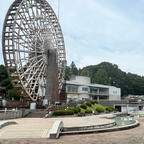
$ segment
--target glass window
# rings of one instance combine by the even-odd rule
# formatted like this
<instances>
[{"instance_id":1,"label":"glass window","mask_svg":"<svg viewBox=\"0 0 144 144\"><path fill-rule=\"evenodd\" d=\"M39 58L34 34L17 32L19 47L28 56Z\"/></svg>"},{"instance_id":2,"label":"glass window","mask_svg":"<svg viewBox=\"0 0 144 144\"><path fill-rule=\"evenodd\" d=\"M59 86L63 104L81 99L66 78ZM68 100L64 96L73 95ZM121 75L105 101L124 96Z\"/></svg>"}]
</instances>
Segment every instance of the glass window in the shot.
<instances>
[{"instance_id":1,"label":"glass window","mask_svg":"<svg viewBox=\"0 0 144 144\"><path fill-rule=\"evenodd\" d=\"M84 87L83 86L82 91L88 91L88 88Z\"/></svg>"},{"instance_id":2,"label":"glass window","mask_svg":"<svg viewBox=\"0 0 144 144\"><path fill-rule=\"evenodd\" d=\"M69 92L77 93L78 91L78 87L76 86L68 86L67 89L68 93Z\"/></svg>"},{"instance_id":3,"label":"glass window","mask_svg":"<svg viewBox=\"0 0 144 144\"><path fill-rule=\"evenodd\" d=\"M67 88L68 92L71 92L71 86L68 86Z\"/></svg>"}]
</instances>

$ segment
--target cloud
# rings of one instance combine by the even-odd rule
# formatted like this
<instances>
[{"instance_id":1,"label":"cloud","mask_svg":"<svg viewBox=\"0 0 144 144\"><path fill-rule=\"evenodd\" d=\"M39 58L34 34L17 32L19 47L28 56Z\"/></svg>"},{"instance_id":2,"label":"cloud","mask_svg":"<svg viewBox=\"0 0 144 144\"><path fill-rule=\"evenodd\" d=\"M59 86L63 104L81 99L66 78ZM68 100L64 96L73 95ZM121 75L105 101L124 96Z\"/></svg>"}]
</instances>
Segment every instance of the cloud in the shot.
<instances>
[{"instance_id":1,"label":"cloud","mask_svg":"<svg viewBox=\"0 0 144 144\"><path fill-rule=\"evenodd\" d=\"M143 7L144 1L142 0L122 0L118 1L114 0L61 0L60 7L60 19L59 19L63 32L65 41L67 57L68 65L74 60L78 67L82 67L87 65L96 64L105 61L111 62L119 65L119 67L128 72L132 72L143 75L144 71L143 63L144 59L143 54L144 56L144 11ZM7 9L14 0L6 0L1 2L0 9L0 30L2 30L2 25ZM56 14L58 13L58 4L56 0L50 0L49 3L53 8ZM2 51L0 51L0 55L2 55ZM2 63L2 59L0 59L0 63Z\"/></svg>"}]
</instances>

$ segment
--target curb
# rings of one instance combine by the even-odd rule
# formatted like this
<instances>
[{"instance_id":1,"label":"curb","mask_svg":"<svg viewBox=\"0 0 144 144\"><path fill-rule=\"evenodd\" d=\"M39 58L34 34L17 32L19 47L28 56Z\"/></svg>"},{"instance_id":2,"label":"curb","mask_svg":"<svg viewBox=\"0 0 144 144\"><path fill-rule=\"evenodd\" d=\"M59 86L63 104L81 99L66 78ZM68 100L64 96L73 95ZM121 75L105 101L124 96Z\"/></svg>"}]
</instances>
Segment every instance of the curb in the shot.
<instances>
[{"instance_id":1,"label":"curb","mask_svg":"<svg viewBox=\"0 0 144 144\"><path fill-rule=\"evenodd\" d=\"M65 135L72 135L81 134L96 133L109 132L118 131L125 130L129 129L134 128L140 125L139 121L136 120L134 124L123 126L114 127L110 128L98 129L88 130L80 131L76 131L62 132L61 131L60 136Z\"/></svg>"},{"instance_id":2,"label":"curb","mask_svg":"<svg viewBox=\"0 0 144 144\"><path fill-rule=\"evenodd\" d=\"M77 127L65 127L63 128L63 132L72 131L82 131L87 130L100 129L108 128L113 127L116 125L116 122L110 122L112 123L98 125L85 126Z\"/></svg>"},{"instance_id":3,"label":"curb","mask_svg":"<svg viewBox=\"0 0 144 144\"><path fill-rule=\"evenodd\" d=\"M10 121L12 122L0 122L0 128L1 130L4 126L5 127L9 125L12 125L17 124L17 123L13 121L14 122Z\"/></svg>"}]
</instances>

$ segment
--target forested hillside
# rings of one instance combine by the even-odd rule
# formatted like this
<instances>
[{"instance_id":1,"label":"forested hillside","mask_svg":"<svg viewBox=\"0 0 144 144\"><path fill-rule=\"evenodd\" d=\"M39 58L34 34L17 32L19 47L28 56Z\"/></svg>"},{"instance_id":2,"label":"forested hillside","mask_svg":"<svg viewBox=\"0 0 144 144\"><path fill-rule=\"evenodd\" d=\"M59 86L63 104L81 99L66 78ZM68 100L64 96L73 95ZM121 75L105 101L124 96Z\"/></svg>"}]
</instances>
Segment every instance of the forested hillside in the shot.
<instances>
[{"instance_id":1,"label":"forested hillside","mask_svg":"<svg viewBox=\"0 0 144 144\"><path fill-rule=\"evenodd\" d=\"M101 63L97 65L93 65L87 66L81 69L77 69L77 68L73 61L70 66L67 66L66 74L66 78L67 80L69 79L71 75L76 75L87 76L91 77L92 83L96 83L100 84L111 85L118 87L120 87L122 91L122 96L126 96L129 94L140 95L144 95L144 77L135 74L129 73L123 72L123 71L119 69L117 65L111 63L105 62Z\"/></svg>"}]
</instances>

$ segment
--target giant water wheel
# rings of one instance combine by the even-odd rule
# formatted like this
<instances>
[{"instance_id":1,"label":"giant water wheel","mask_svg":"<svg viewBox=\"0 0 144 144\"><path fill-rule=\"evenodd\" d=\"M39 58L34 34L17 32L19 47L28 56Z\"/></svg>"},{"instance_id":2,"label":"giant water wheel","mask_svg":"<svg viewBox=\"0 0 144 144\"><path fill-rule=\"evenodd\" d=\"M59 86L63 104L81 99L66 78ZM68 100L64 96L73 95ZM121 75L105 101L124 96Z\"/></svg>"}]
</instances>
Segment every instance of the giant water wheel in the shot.
<instances>
[{"instance_id":1,"label":"giant water wheel","mask_svg":"<svg viewBox=\"0 0 144 144\"><path fill-rule=\"evenodd\" d=\"M46 0L15 0L8 10L5 20L3 30L3 51L4 61L11 81L13 85L17 90L18 93L23 99L28 100L37 101L37 100L46 98L50 101L58 101L57 95L59 95L64 84L64 80L66 61L65 51L64 40L61 28L57 18L53 10Z\"/></svg>"}]
</instances>

